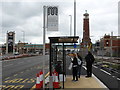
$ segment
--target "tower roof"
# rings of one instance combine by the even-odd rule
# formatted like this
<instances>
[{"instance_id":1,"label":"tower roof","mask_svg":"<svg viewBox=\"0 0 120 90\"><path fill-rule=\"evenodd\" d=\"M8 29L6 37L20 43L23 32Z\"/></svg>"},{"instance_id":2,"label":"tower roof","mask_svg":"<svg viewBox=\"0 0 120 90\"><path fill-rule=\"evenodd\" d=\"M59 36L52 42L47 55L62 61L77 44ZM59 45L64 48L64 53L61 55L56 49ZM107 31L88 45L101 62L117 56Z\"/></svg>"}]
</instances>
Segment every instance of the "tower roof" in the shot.
<instances>
[{"instance_id":1,"label":"tower roof","mask_svg":"<svg viewBox=\"0 0 120 90\"><path fill-rule=\"evenodd\" d=\"M89 13L88 15L87 10L85 10L86 14L85 12L84 16L89 16Z\"/></svg>"}]
</instances>

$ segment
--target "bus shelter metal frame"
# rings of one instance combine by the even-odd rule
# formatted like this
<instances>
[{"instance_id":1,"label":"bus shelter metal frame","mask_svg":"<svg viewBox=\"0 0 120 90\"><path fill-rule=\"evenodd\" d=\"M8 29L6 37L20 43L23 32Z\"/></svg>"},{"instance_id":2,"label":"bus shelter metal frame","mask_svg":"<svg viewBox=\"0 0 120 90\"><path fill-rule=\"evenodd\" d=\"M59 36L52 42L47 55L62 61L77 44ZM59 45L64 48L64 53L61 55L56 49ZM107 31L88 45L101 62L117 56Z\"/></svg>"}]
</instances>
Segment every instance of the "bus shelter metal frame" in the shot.
<instances>
[{"instance_id":1,"label":"bus shelter metal frame","mask_svg":"<svg viewBox=\"0 0 120 90\"><path fill-rule=\"evenodd\" d=\"M53 59L52 44L55 44L55 43L62 43L62 48L63 48L63 58L62 58L63 60L62 61L63 61L63 89L64 89L64 75L65 75L65 68L64 69L66 63L65 62L66 60L65 60L65 43L78 43L77 41L78 41L79 38L79 36L73 36L73 37L71 36L71 37L49 37L49 40L50 40L50 51L49 52L51 53L49 54L49 71L50 71L50 77L49 80L50 80L50 85L49 88L53 88L53 78L52 78L52 70L53 68L52 67L53 60L52 60ZM56 51L56 54L57 54L57 51ZM57 45L56 46L57 47ZM57 56L57 55L56 55ZM57 57L56 57L57 58Z\"/></svg>"}]
</instances>

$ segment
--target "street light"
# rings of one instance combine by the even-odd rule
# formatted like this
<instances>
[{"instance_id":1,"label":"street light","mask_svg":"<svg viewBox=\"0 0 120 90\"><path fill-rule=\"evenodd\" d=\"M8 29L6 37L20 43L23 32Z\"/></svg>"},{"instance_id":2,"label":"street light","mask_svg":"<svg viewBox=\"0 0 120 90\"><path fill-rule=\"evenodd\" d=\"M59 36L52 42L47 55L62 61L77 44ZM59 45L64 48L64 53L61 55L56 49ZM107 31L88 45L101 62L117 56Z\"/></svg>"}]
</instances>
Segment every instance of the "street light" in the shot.
<instances>
[{"instance_id":1,"label":"street light","mask_svg":"<svg viewBox=\"0 0 120 90\"><path fill-rule=\"evenodd\" d=\"M25 31L21 31L23 32L23 43L25 43Z\"/></svg>"},{"instance_id":2,"label":"street light","mask_svg":"<svg viewBox=\"0 0 120 90\"><path fill-rule=\"evenodd\" d=\"M70 37L72 34L72 15L68 15L70 16Z\"/></svg>"},{"instance_id":3,"label":"street light","mask_svg":"<svg viewBox=\"0 0 120 90\"><path fill-rule=\"evenodd\" d=\"M25 46L25 31L21 31L23 32L23 43ZM24 53L24 49L25 49L23 45L23 55Z\"/></svg>"}]
</instances>

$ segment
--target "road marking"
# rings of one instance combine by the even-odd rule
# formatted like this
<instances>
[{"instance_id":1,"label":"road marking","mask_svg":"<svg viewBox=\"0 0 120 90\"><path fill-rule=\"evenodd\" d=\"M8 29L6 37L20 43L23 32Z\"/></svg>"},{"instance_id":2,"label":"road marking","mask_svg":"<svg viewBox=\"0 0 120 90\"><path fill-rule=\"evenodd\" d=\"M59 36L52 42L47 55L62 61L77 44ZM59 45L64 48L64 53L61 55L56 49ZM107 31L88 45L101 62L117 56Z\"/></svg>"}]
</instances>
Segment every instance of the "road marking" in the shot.
<instances>
[{"instance_id":1,"label":"road marking","mask_svg":"<svg viewBox=\"0 0 120 90\"><path fill-rule=\"evenodd\" d=\"M24 87L24 85L0 85L0 86L3 90L5 89L9 90L16 89L20 90L19 89Z\"/></svg>"},{"instance_id":2,"label":"road marking","mask_svg":"<svg viewBox=\"0 0 120 90\"><path fill-rule=\"evenodd\" d=\"M28 71L30 70L25 70Z\"/></svg>"},{"instance_id":3,"label":"road marking","mask_svg":"<svg viewBox=\"0 0 120 90\"><path fill-rule=\"evenodd\" d=\"M21 73L23 73L22 71Z\"/></svg>"},{"instance_id":4,"label":"road marking","mask_svg":"<svg viewBox=\"0 0 120 90\"><path fill-rule=\"evenodd\" d=\"M111 74L102 69L100 69L100 70L109 75L111 75Z\"/></svg>"},{"instance_id":5,"label":"road marking","mask_svg":"<svg viewBox=\"0 0 120 90\"><path fill-rule=\"evenodd\" d=\"M9 90L15 87L14 86L14 85L9 85L4 88L8 88L10 89L6 89Z\"/></svg>"},{"instance_id":6,"label":"road marking","mask_svg":"<svg viewBox=\"0 0 120 90\"><path fill-rule=\"evenodd\" d=\"M23 88L25 86L23 85L17 85L16 87L15 85L15 89L19 88Z\"/></svg>"},{"instance_id":7,"label":"road marking","mask_svg":"<svg viewBox=\"0 0 120 90\"><path fill-rule=\"evenodd\" d=\"M115 76L111 76L114 78L115 78Z\"/></svg>"},{"instance_id":8,"label":"road marking","mask_svg":"<svg viewBox=\"0 0 120 90\"><path fill-rule=\"evenodd\" d=\"M120 78L117 78L117 80L120 80Z\"/></svg>"},{"instance_id":9,"label":"road marking","mask_svg":"<svg viewBox=\"0 0 120 90\"><path fill-rule=\"evenodd\" d=\"M9 60L4 60L4 62L7 62L16 60L18 59L13 59Z\"/></svg>"},{"instance_id":10,"label":"road marking","mask_svg":"<svg viewBox=\"0 0 120 90\"><path fill-rule=\"evenodd\" d=\"M98 68L99 67L93 66L94 68Z\"/></svg>"},{"instance_id":11,"label":"road marking","mask_svg":"<svg viewBox=\"0 0 120 90\"><path fill-rule=\"evenodd\" d=\"M114 72L120 74L116 71L112 71Z\"/></svg>"},{"instance_id":12,"label":"road marking","mask_svg":"<svg viewBox=\"0 0 120 90\"><path fill-rule=\"evenodd\" d=\"M15 74L14 77L18 75L19 74Z\"/></svg>"},{"instance_id":13,"label":"road marking","mask_svg":"<svg viewBox=\"0 0 120 90\"><path fill-rule=\"evenodd\" d=\"M3 82L6 83L34 83L36 79L34 78L29 78L25 79L21 78L15 78L17 79L7 80Z\"/></svg>"},{"instance_id":14,"label":"road marking","mask_svg":"<svg viewBox=\"0 0 120 90\"><path fill-rule=\"evenodd\" d=\"M4 80L10 79L10 77L8 77Z\"/></svg>"},{"instance_id":15,"label":"road marking","mask_svg":"<svg viewBox=\"0 0 120 90\"><path fill-rule=\"evenodd\" d=\"M26 82L28 83L34 83L35 81L35 79L30 79L30 80Z\"/></svg>"},{"instance_id":16,"label":"road marking","mask_svg":"<svg viewBox=\"0 0 120 90\"><path fill-rule=\"evenodd\" d=\"M12 65L14 64L11 64L7 65L3 66L3 67L7 67Z\"/></svg>"},{"instance_id":17,"label":"road marking","mask_svg":"<svg viewBox=\"0 0 120 90\"><path fill-rule=\"evenodd\" d=\"M25 62L19 62L19 64L23 63Z\"/></svg>"},{"instance_id":18,"label":"road marking","mask_svg":"<svg viewBox=\"0 0 120 90\"><path fill-rule=\"evenodd\" d=\"M19 83L25 83L28 79L28 78L23 81Z\"/></svg>"}]
</instances>

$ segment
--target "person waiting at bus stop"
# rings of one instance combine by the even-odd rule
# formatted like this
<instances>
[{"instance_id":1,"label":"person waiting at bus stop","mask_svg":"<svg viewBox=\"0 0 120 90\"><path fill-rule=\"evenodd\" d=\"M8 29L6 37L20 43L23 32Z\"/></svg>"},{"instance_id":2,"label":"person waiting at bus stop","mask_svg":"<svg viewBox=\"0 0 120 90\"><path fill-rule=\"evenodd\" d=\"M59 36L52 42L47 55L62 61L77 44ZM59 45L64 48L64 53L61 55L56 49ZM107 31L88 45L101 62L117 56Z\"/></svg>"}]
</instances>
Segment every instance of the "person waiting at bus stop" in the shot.
<instances>
[{"instance_id":1,"label":"person waiting at bus stop","mask_svg":"<svg viewBox=\"0 0 120 90\"><path fill-rule=\"evenodd\" d=\"M78 62L76 56L76 54L73 54L73 59L72 64L73 62L72 68L73 80L72 81L78 81L78 75L77 77L78 69ZM76 77L76 80L75 79Z\"/></svg>"},{"instance_id":2,"label":"person waiting at bus stop","mask_svg":"<svg viewBox=\"0 0 120 90\"><path fill-rule=\"evenodd\" d=\"M87 74L86 78L87 77L92 77L92 65L95 59L91 52L89 50L88 53L85 58L86 62Z\"/></svg>"},{"instance_id":3,"label":"person waiting at bus stop","mask_svg":"<svg viewBox=\"0 0 120 90\"><path fill-rule=\"evenodd\" d=\"M78 56L76 56L78 61L78 76L80 79L81 71L81 70L83 62L82 58L79 53L75 54Z\"/></svg>"}]
</instances>

